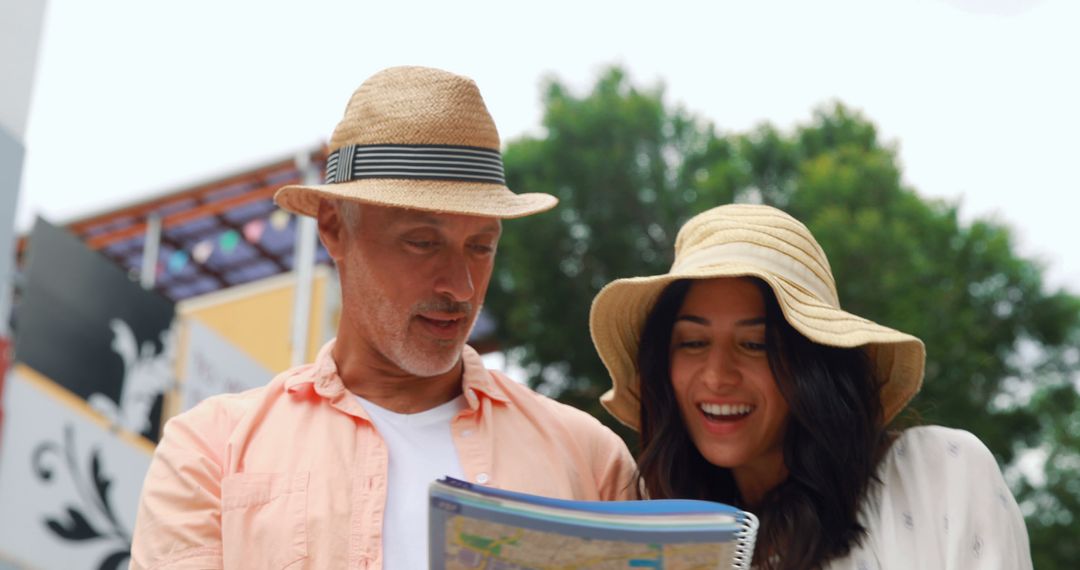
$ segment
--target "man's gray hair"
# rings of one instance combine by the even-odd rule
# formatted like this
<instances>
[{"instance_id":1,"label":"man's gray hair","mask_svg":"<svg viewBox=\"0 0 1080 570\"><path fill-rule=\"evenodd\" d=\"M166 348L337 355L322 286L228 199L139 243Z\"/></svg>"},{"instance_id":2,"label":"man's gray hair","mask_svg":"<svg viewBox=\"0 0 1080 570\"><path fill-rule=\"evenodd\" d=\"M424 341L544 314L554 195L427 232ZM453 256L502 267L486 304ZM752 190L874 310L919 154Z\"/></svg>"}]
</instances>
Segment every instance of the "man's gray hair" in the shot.
<instances>
[{"instance_id":1,"label":"man's gray hair","mask_svg":"<svg viewBox=\"0 0 1080 570\"><path fill-rule=\"evenodd\" d=\"M336 199L333 202L339 216L347 231L351 234L356 231L359 226L361 215L361 204L357 201L342 199Z\"/></svg>"}]
</instances>

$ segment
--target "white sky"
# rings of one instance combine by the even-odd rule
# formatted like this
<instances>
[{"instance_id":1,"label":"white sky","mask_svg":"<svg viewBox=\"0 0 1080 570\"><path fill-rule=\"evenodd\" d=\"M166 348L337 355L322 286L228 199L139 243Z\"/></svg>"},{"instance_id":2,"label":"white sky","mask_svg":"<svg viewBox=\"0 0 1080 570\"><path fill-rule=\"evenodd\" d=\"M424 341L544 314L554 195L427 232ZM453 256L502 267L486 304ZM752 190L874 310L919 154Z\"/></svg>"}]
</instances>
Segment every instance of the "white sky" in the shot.
<instances>
[{"instance_id":1,"label":"white sky","mask_svg":"<svg viewBox=\"0 0 1080 570\"><path fill-rule=\"evenodd\" d=\"M1073 0L966 0L690 2L591 2L587 0L422 2L236 2L198 0L183 2L49 0L26 139L27 153L17 217L18 228L28 229L36 212L59 223L274 160L328 138L352 90L375 71L391 65L416 64L440 67L475 78L506 141L539 128L541 77L552 73L579 89L591 85L602 67L622 63L639 86L664 81L669 101L715 122L723 132L743 131L764 120L785 128L809 119L813 107L835 98L864 111L899 148L907 182L924 195L962 200L964 217L993 215L1015 227L1024 253L1047 263L1051 284L1080 292L1080 232L1076 215L1080 200L1080 63L1080 3Z\"/></svg>"}]
</instances>

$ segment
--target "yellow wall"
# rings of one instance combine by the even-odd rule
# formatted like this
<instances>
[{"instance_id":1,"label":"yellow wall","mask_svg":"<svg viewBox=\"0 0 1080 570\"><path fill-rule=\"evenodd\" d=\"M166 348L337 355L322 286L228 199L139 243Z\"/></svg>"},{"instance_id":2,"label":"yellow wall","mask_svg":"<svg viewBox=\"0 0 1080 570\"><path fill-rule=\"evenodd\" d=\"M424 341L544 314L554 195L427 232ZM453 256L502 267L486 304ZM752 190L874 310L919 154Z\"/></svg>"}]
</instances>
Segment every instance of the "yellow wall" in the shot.
<instances>
[{"instance_id":1,"label":"yellow wall","mask_svg":"<svg viewBox=\"0 0 1080 570\"><path fill-rule=\"evenodd\" d=\"M182 321L194 318L227 339L273 373L283 371L291 366L291 326L295 284L291 273L182 301L177 308ZM314 272L305 361L313 360L318 350L331 334L336 324L327 321L331 318L327 309L328 295L336 295L336 277L327 267L318 266Z\"/></svg>"}]
</instances>

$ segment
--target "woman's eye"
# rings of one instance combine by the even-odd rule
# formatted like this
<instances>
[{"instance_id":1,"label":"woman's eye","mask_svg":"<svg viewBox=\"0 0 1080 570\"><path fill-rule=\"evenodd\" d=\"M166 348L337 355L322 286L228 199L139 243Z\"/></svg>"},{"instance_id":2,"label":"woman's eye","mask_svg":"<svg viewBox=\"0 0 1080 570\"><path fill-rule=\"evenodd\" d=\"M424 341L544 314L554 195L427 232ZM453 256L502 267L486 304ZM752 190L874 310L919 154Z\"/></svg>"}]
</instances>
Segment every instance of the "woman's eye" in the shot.
<instances>
[{"instance_id":1,"label":"woman's eye","mask_svg":"<svg viewBox=\"0 0 1080 570\"><path fill-rule=\"evenodd\" d=\"M751 342L744 342L743 344L746 349L753 351L764 351L767 349L767 345L763 343Z\"/></svg>"},{"instance_id":2,"label":"woman's eye","mask_svg":"<svg viewBox=\"0 0 1080 570\"><path fill-rule=\"evenodd\" d=\"M707 345L706 341L700 340L686 340L684 341L680 341L675 343L675 348L687 348L691 349L696 348L701 348Z\"/></svg>"}]
</instances>

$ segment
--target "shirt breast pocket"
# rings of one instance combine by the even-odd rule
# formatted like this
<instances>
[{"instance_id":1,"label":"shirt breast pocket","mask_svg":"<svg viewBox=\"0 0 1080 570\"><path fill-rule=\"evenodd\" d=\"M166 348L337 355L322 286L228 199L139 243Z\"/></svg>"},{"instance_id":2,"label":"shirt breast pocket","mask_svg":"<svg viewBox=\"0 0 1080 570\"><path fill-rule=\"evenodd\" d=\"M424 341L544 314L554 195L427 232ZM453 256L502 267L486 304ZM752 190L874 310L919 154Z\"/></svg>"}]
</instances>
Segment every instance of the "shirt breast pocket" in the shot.
<instances>
[{"instance_id":1,"label":"shirt breast pocket","mask_svg":"<svg viewBox=\"0 0 1080 570\"><path fill-rule=\"evenodd\" d=\"M309 472L292 473L241 473L226 477L222 483L222 551L225 568L257 568L280 569L301 567L307 556L307 495Z\"/></svg>"}]
</instances>

